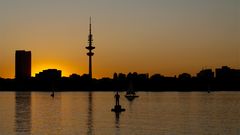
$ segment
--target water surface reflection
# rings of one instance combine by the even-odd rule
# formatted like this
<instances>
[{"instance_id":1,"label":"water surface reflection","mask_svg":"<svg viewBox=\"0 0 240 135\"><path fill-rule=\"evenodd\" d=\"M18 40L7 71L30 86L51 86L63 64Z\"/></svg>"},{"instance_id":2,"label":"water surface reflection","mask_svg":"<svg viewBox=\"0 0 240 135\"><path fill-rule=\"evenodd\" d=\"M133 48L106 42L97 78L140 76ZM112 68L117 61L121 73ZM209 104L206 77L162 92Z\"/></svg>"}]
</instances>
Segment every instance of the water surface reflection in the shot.
<instances>
[{"instance_id":1,"label":"water surface reflection","mask_svg":"<svg viewBox=\"0 0 240 135\"><path fill-rule=\"evenodd\" d=\"M88 97L88 106L87 115L88 113L87 119L88 117L87 123L88 131L87 129L87 134L90 135L93 133L93 115L92 117L93 113L92 103L93 105L92 101L93 103L92 98L92 92L89 92Z\"/></svg>"},{"instance_id":2,"label":"water surface reflection","mask_svg":"<svg viewBox=\"0 0 240 135\"><path fill-rule=\"evenodd\" d=\"M0 92L0 134L13 135L47 134L52 135L87 134L118 134L162 134L185 135L200 134L236 135L240 133L240 92L213 92L210 94L198 92L162 92L156 93L148 92L139 92L140 98L130 102L125 98L121 98L121 105L127 110L120 114L116 114L110 111L115 104L112 92L56 92L54 99L50 97L51 93L43 92L10 92L8 93ZM124 93L120 93L122 97Z\"/></svg>"},{"instance_id":3,"label":"water surface reflection","mask_svg":"<svg viewBox=\"0 0 240 135\"><path fill-rule=\"evenodd\" d=\"M16 92L15 95L15 130L17 134L19 134L30 135L31 133L31 92Z\"/></svg>"}]
</instances>

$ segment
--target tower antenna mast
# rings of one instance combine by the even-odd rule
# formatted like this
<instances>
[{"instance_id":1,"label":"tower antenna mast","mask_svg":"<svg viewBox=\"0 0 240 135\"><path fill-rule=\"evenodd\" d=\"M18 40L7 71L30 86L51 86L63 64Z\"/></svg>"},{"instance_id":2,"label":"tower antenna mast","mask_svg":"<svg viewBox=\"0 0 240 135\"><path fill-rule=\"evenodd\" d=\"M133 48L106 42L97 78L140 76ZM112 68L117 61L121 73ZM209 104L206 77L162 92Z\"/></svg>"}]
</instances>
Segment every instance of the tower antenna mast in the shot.
<instances>
[{"instance_id":1,"label":"tower antenna mast","mask_svg":"<svg viewBox=\"0 0 240 135\"><path fill-rule=\"evenodd\" d=\"M92 30L91 26L92 28L91 24L92 26L91 18L90 16L89 25L89 29L88 42L88 46L86 48L88 51L87 55L89 56L89 76L92 80L92 56L95 54L91 51L96 48L93 46L93 37L91 29Z\"/></svg>"}]
</instances>

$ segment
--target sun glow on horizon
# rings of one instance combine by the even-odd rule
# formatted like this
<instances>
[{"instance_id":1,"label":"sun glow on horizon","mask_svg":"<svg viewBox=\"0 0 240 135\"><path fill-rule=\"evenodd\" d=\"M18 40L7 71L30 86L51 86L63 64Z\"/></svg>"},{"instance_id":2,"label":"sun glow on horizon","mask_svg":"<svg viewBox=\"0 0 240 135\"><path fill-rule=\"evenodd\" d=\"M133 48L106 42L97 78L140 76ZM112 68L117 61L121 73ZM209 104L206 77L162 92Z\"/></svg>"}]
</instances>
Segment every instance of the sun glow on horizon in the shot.
<instances>
[{"instance_id":1,"label":"sun glow on horizon","mask_svg":"<svg viewBox=\"0 0 240 135\"><path fill-rule=\"evenodd\" d=\"M31 75L35 77L36 73L49 69L56 69L62 71L62 76L67 77L72 74L88 74L88 59L86 47L88 45L89 25L89 16L92 16L92 24L93 44L96 48L94 53L92 64L92 78L113 77L113 73L126 73L133 72L154 74L159 73L165 76L171 76L178 75L184 72L194 75L204 67L212 68L213 69L226 65L232 68L240 68L240 11L240 2L236 0L198 0L194 1L178 0L173 0L169 1L165 0L148 1L142 0L120 1L101 1L96 0L88 1L66 1L62 0L42 1L12 1L2 0L0 3L1 16L0 21L1 34L0 39L0 77L5 78L15 78L15 50L27 50L32 52L32 71Z\"/></svg>"},{"instance_id":2,"label":"sun glow on horizon","mask_svg":"<svg viewBox=\"0 0 240 135\"><path fill-rule=\"evenodd\" d=\"M58 64L51 63L48 63L44 64L40 64L36 66L33 66L32 69L32 76L35 77L37 73L38 74L39 72L43 72L41 71L49 69L54 69L61 70L62 72L62 76L67 77L72 74L68 69L68 68L62 65Z\"/></svg>"}]
</instances>

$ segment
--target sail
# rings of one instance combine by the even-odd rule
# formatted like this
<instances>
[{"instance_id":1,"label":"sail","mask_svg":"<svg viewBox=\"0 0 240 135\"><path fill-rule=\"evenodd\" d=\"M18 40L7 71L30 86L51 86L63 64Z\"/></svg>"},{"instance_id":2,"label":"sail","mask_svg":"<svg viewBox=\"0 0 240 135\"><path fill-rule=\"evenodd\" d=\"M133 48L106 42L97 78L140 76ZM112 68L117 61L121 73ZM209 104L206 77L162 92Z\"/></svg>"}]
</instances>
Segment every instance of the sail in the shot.
<instances>
[{"instance_id":1,"label":"sail","mask_svg":"<svg viewBox=\"0 0 240 135\"><path fill-rule=\"evenodd\" d=\"M130 85L126 93L128 95L132 95L130 94L135 95L135 92L133 88L133 84L131 82Z\"/></svg>"}]
</instances>

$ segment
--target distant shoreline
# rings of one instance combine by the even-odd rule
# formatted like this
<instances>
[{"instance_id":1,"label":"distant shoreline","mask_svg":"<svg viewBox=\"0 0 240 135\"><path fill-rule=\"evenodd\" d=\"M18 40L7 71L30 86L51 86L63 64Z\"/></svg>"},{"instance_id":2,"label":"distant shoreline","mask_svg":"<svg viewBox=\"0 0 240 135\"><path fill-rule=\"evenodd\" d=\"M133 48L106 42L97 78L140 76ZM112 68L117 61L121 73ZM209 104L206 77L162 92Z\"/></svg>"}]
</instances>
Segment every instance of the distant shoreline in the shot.
<instances>
[{"instance_id":1,"label":"distant shoreline","mask_svg":"<svg viewBox=\"0 0 240 135\"><path fill-rule=\"evenodd\" d=\"M187 73L183 73L178 76L170 77L166 77L159 74L155 74L151 76L148 74L140 74L135 72L126 74L120 73L114 73L112 78L104 78L98 79L92 78L87 74L81 75L74 74L68 77L61 77L61 75L55 75L49 74L41 76L28 78L24 78L8 79L0 78L0 91L54 91L102 91L125 91L131 89L135 91L148 91L155 92L169 91L184 92L201 91L205 92L220 91L240 91L240 84L239 86L240 78L240 69L232 69L226 66L221 67L223 68L217 68L215 73L210 69L205 69L200 71L196 76L192 76Z\"/></svg>"},{"instance_id":2,"label":"distant shoreline","mask_svg":"<svg viewBox=\"0 0 240 135\"><path fill-rule=\"evenodd\" d=\"M53 92L116 92L115 90L95 90L91 91L83 90L72 90L66 91L68 90L58 91L59 90ZM164 90L160 91L162 90L156 91L150 90L148 91L135 91L138 92L180 92L182 93L187 92L185 93L192 92L196 92L207 93L209 92L207 90L205 91L198 91L200 90L193 91L195 90L191 91L176 91L174 90L170 91ZM16 90L0 90L0 92L51 92L53 91L47 91L31 90L18 90L20 91ZM215 91L210 91L209 93L220 92L240 92L240 90L219 90ZM120 93L125 92L127 91L119 91Z\"/></svg>"}]
</instances>

